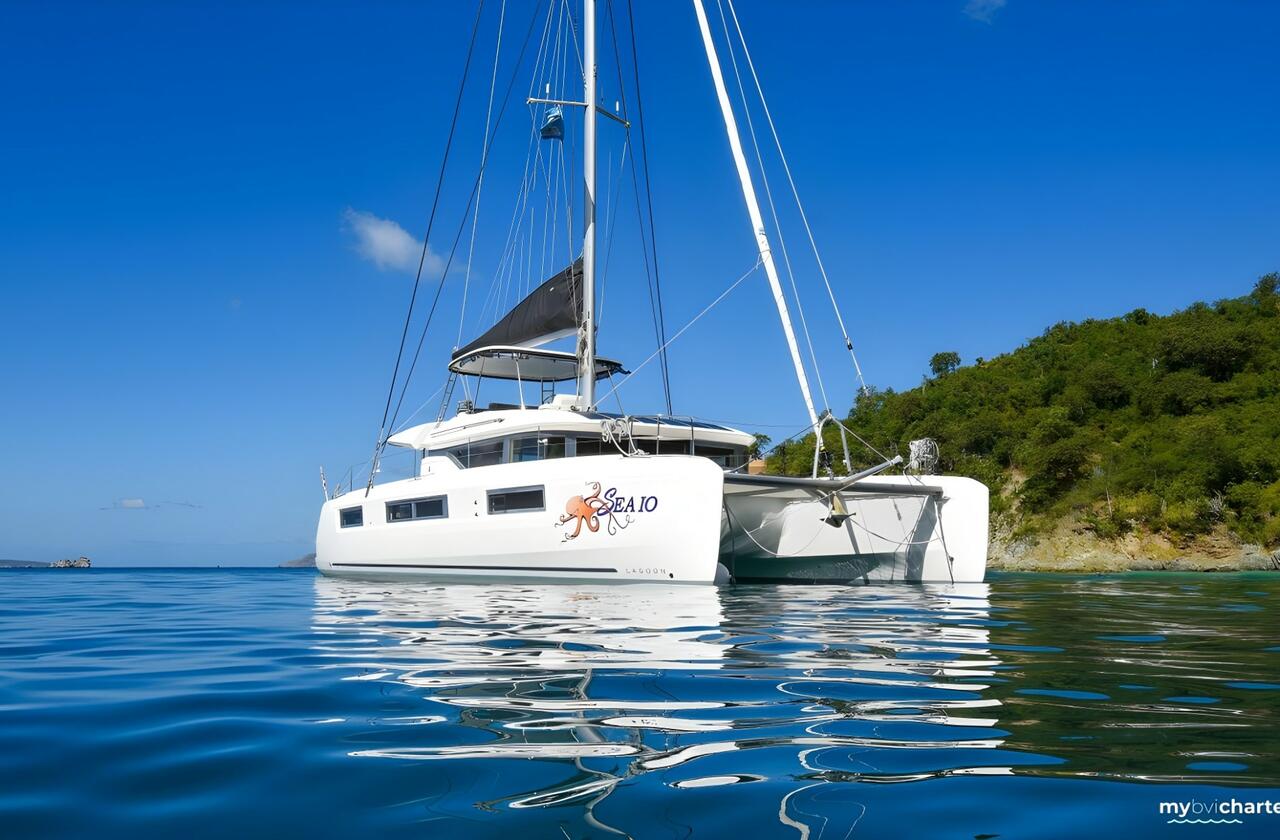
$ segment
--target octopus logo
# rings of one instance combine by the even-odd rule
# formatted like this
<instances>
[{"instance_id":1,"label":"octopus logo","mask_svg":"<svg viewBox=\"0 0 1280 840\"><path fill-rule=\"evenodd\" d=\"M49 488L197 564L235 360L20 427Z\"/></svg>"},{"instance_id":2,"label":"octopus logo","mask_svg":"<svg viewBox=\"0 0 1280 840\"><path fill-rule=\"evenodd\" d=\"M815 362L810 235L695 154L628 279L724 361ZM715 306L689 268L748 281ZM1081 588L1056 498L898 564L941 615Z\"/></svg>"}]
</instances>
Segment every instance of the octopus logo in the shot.
<instances>
[{"instance_id":1,"label":"octopus logo","mask_svg":"<svg viewBox=\"0 0 1280 840\"><path fill-rule=\"evenodd\" d=\"M563 541L567 542L581 536L584 525L589 532L598 532L603 523L608 534L613 536L633 523L633 513L651 512L657 509L658 498L654 496L629 497L619 495L616 487L603 490L600 482L590 482L590 494L574 496L567 501L564 515L557 520L556 525L564 529ZM567 527L571 522L574 526L571 533Z\"/></svg>"}]
</instances>

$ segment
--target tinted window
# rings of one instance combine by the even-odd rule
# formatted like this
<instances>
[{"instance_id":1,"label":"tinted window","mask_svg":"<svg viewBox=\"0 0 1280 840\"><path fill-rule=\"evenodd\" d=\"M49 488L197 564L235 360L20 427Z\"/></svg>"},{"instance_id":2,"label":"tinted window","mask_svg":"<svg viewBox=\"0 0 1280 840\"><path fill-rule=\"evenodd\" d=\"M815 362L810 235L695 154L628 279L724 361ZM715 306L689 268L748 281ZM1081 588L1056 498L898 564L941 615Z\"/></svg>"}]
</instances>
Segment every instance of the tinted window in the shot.
<instances>
[{"instance_id":1,"label":"tinted window","mask_svg":"<svg viewBox=\"0 0 1280 840\"><path fill-rule=\"evenodd\" d=\"M533 436L512 439L512 446L511 461L518 462L560 458L565 457L565 438L561 436Z\"/></svg>"},{"instance_id":2,"label":"tinted window","mask_svg":"<svg viewBox=\"0 0 1280 840\"><path fill-rule=\"evenodd\" d=\"M449 450L450 454L464 467L477 467L498 464L502 462L503 450L503 440L486 441L469 444Z\"/></svg>"},{"instance_id":3,"label":"tinted window","mask_svg":"<svg viewBox=\"0 0 1280 840\"><path fill-rule=\"evenodd\" d=\"M340 510L340 524L342 528L362 526L363 522L362 507L354 507Z\"/></svg>"},{"instance_id":4,"label":"tinted window","mask_svg":"<svg viewBox=\"0 0 1280 840\"><path fill-rule=\"evenodd\" d=\"M490 514L545 510L543 487L532 487L530 488L517 488L489 491L488 496L488 509Z\"/></svg>"},{"instance_id":5,"label":"tinted window","mask_svg":"<svg viewBox=\"0 0 1280 840\"><path fill-rule=\"evenodd\" d=\"M420 519L442 518L447 516L447 505L445 496L408 500L386 503L387 522L406 521Z\"/></svg>"},{"instance_id":6,"label":"tinted window","mask_svg":"<svg viewBox=\"0 0 1280 840\"><path fill-rule=\"evenodd\" d=\"M600 438L577 438L576 451L578 456L590 456L604 454L616 453L619 451L612 445L606 445Z\"/></svg>"},{"instance_id":7,"label":"tinted window","mask_svg":"<svg viewBox=\"0 0 1280 840\"><path fill-rule=\"evenodd\" d=\"M650 454L689 454L689 441L684 439L677 440L637 439L635 441L637 448Z\"/></svg>"},{"instance_id":8,"label":"tinted window","mask_svg":"<svg viewBox=\"0 0 1280 840\"><path fill-rule=\"evenodd\" d=\"M741 450L736 450L732 448L712 446L705 446L699 443L696 447L696 454L708 458L724 468L731 468L739 466L743 460L740 456Z\"/></svg>"},{"instance_id":9,"label":"tinted window","mask_svg":"<svg viewBox=\"0 0 1280 840\"><path fill-rule=\"evenodd\" d=\"M414 518L439 518L445 516L445 501L443 497L414 501Z\"/></svg>"}]
</instances>

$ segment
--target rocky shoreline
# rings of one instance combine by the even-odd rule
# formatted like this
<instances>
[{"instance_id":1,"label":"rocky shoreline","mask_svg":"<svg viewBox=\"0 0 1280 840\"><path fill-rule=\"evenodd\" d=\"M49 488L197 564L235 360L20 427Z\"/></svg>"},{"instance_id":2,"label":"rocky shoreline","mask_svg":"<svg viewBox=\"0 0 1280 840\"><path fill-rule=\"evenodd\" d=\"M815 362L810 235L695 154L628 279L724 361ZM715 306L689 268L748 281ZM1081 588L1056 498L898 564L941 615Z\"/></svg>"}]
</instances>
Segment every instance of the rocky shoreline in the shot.
<instances>
[{"instance_id":1,"label":"rocky shoreline","mask_svg":"<svg viewBox=\"0 0 1280 840\"><path fill-rule=\"evenodd\" d=\"M1179 541L1160 534L1132 533L1113 540L1103 539L1078 526L1065 524L1045 535L1017 538L1007 535L993 535L989 551L988 569L994 571L1088 573L1135 571L1223 572L1248 571L1280 571L1280 550L1269 550L1262 546L1238 543L1223 533L1200 536Z\"/></svg>"}]
</instances>

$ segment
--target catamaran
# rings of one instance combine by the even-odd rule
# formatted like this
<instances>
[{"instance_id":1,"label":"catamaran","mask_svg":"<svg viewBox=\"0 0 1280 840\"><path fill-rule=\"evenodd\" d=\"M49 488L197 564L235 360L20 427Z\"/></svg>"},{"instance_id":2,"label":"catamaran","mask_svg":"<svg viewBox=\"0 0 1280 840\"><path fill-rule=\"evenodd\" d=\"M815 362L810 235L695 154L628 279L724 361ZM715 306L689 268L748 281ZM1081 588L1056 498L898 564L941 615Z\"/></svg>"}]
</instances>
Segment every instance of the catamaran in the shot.
<instances>
[{"instance_id":1,"label":"catamaran","mask_svg":"<svg viewBox=\"0 0 1280 840\"><path fill-rule=\"evenodd\" d=\"M515 578L557 581L711 583L767 581L910 582L981 582L985 574L988 533L988 488L966 477L931 475L931 441L913 441L909 465L898 455L857 471L845 442L842 460L825 451L823 430L838 425L841 442L856 434L828 409L817 409L773 252L772 237L779 223L769 195L773 229L766 225L703 0L692 3L758 253L756 265L717 300L761 269L770 288L816 444L810 476L763 475L753 435L726 425L664 412L638 415L604 411L597 387L630 376L621 363L597 354L597 121L603 115L629 135L632 121L598 102L597 0L584 0L579 22L567 18L565 2L547 6L534 78L567 78L578 55L583 99L552 98L551 85L530 91L531 146L510 229L527 224L525 244L535 240L533 186L552 191L556 173L565 176L564 151L542 154L540 143L564 143L566 111L581 110L582 183L580 256L532 290L473 340L452 351L437 419L402 429L394 427L418 354L403 374L406 339L422 275L420 267L367 483L327 487L317 529L316 565L325 575L403 576L472 581ZM414 453L414 474L404 479L374 482L386 446ZM725 40L732 19L751 77L764 98L731 0L718 4ZM481 404L477 398L482 382L514 384L514 402ZM496 277L537 262L508 239ZM478 198L501 108L496 121L486 123L480 171L470 198ZM488 107L491 115L506 8L502 3ZM859 381L861 372L837 306L836 316ZM661 332L657 358L692 322L669 339ZM472 244L479 201L469 201L463 217L472 214ZM734 44L729 41L733 72L743 92ZM458 384L466 395L446 417ZM834 306L837 301L819 257L818 265ZM397 386L401 394L395 413L388 415ZM567 46L580 31L581 50ZM536 8L528 32L541 19Z\"/></svg>"}]
</instances>

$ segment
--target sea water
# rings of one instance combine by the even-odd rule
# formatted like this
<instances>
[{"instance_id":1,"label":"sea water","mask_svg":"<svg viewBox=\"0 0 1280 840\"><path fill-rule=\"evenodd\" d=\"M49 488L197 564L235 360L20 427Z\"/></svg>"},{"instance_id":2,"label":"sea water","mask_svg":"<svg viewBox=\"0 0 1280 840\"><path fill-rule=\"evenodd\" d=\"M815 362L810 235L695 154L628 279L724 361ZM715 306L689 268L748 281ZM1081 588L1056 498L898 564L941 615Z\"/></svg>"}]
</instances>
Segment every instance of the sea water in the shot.
<instances>
[{"instance_id":1,"label":"sea water","mask_svg":"<svg viewBox=\"0 0 1280 840\"><path fill-rule=\"evenodd\" d=\"M945 586L604 586L503 584L476 586L330 580L307 570L91 570L0 572L0 836L414 836L447 837L1070 837L1085 834L1278 836L1280 825L1280 575L994 576L988 584Z\"/></svg>"}]
</instances>

